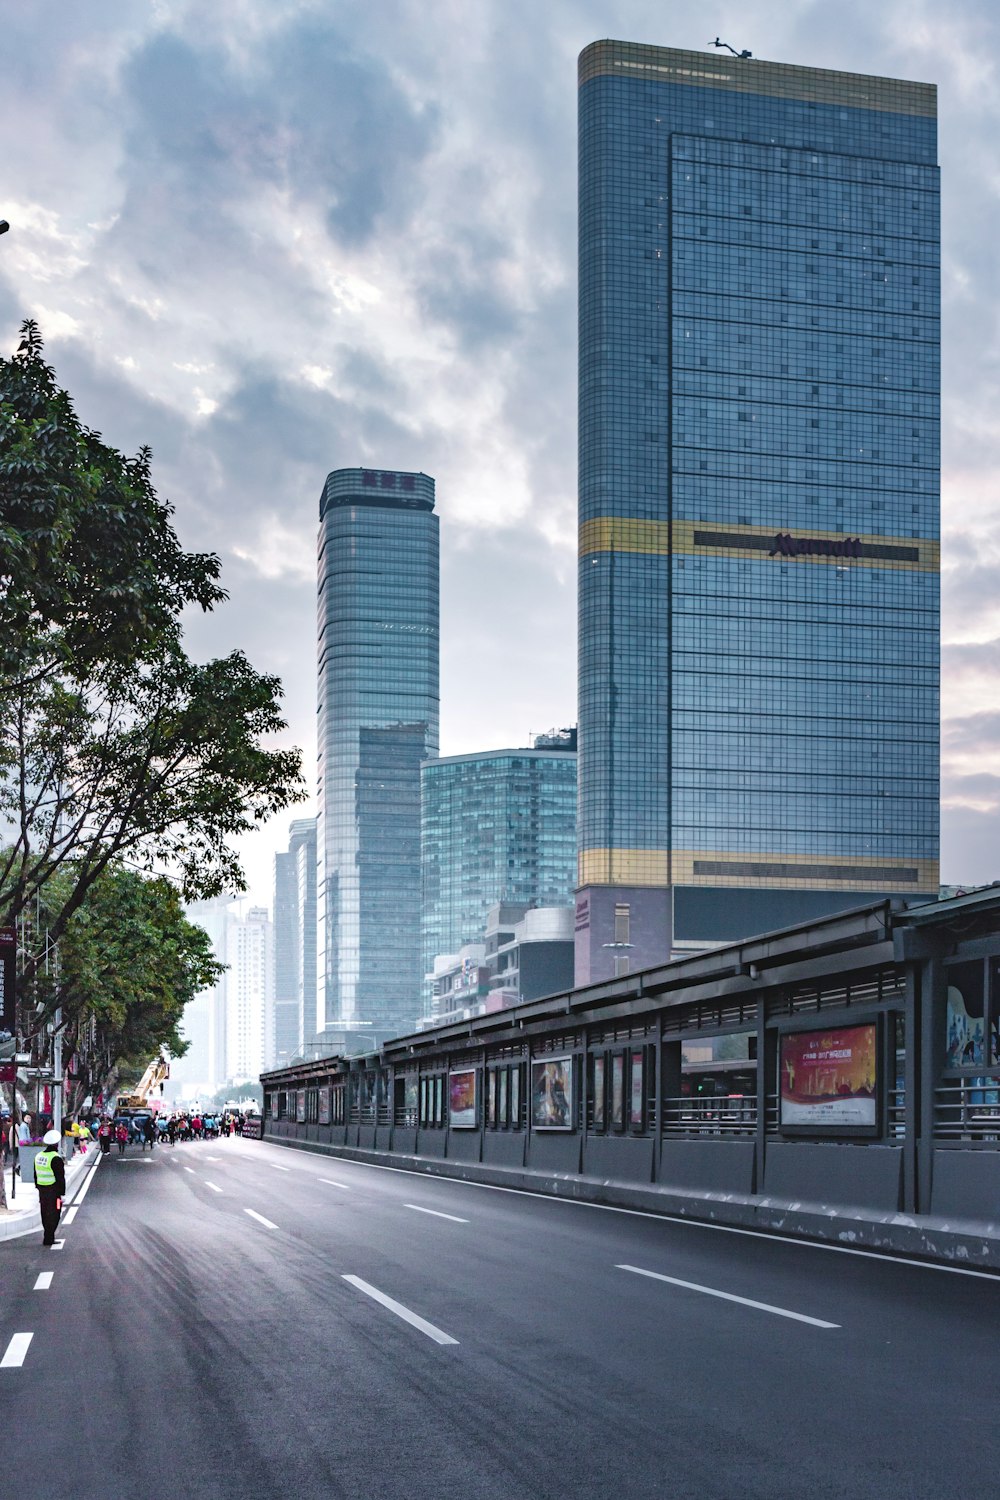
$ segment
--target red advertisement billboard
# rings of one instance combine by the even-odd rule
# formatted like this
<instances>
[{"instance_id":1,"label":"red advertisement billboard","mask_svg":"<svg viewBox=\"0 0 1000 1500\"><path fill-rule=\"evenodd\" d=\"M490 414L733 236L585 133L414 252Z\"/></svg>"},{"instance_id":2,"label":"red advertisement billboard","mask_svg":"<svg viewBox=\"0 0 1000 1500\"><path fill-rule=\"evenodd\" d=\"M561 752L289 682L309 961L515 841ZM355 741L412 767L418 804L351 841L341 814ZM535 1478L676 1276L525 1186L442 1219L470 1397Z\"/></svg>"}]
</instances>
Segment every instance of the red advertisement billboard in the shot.
<instances>
[{"instance_id":1,"label":"red advertisement billboard","mask_svg":"<svg viewBox=\"0 0 1000 1500\"><path fill-rule=\"evenodd\" d=\"M781 1127L804 1130L835 1131L842 1129L877 1130L877 1028L874 1022L856 1026L784 1034L781 1039L780 1064Z\"/></svg>"}]
</instances>

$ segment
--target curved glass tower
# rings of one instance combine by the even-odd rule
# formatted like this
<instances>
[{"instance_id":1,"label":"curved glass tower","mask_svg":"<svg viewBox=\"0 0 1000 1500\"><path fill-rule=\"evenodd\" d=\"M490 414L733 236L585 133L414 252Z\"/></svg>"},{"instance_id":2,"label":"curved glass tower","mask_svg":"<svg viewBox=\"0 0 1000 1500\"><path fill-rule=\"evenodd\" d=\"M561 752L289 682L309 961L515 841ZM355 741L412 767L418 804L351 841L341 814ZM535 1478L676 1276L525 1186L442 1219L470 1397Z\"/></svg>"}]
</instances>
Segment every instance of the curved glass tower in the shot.
<instances>
[{"instance_id":1,"label":"curved glass tower","mask_svg":"<svg viewBox=\"0 0 1000 1500\"><path fill-rule=\"evenodd\" d=\"M320 501L318 592L318 817L319 1008L316 1029L369 1027L374 1037L411 1030L420 1012L420 764L437 753L439 721L439 547L434 480L423 474L343 468L329 474Z\"/></svg>"},{"instance_id":2,"label":"curved glass tower","mask_svg":"<svg viewBox=\"0 0 1000 1500\"><path fill-rule=\"evenodd\" d=\"M930 85L604 40L579 57L580 329L579 410L579 867L577 979L581 984L665 959L677 946L736 938L858 903L861 893L936 894L938 878L939 483L939 211L935 89Z\"/></svg>"}]
</instances>

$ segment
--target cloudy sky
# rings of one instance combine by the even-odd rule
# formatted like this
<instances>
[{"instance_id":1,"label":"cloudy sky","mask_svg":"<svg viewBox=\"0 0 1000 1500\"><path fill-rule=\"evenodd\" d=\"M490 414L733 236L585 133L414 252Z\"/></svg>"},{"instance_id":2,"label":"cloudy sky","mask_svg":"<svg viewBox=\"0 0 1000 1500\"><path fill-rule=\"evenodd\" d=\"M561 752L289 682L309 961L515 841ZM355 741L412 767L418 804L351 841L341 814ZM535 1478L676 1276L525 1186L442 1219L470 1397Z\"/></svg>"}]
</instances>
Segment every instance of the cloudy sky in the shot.
<instances>
[{"instance_id":1,"label":"cloudy sky","mask_svg":"<svg viewBox=\"0 0 1000 1500\"><path fill-rule=\"evenodd\" d=\"M700 49L717 33L761 58L934 81L939 87L943 208L944 801L942 879L981 882L1000 876L1000 524L996 500L1000 439L997 246L1000 242L1000 32L994 0L840 0L722 3L562 0L115 0L83 5L4 0L2 215L13 227L0 243L0 344L9 351L23 316L40 321L50 357L85 421L126 452L151 444L158 490L172 500L184 543L220 552L232 602L191 629L191 650L206 657L238 647L284 680L291 739L314 767L314 561L318 494L328 469L361 464L434 474L442 525L442 753L525 742L529 733L575 721L575 56L602 35ZM244 846L253 896L269 904L271 855L287 831L286 817Z\"/></svg>"}]
</instances>

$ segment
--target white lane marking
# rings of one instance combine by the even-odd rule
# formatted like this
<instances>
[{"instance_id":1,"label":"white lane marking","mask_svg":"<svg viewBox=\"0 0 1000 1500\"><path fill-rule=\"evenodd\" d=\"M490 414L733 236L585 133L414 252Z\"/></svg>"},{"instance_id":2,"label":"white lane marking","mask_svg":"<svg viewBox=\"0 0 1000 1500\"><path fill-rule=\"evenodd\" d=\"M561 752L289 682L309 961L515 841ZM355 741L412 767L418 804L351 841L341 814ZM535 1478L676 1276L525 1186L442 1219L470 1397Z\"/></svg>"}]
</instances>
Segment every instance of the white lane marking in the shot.
<instances>
[{"instance_id":1,"label":"white lane marking","mask_svg":"<svg viewBox=\"0 0 1000 1500\"><path fill-rule=\"evenodd\" d=\"M95 1164L86 1175L82 1187L74 1196L72 1204L73 1208L78 1208L82 1203L93 1181L103 1156L98 1154Z\"/></svg>"},{"instance_id":2,"label":"white lane marking","mask_svg":"<svg viewBox=\"0 0 1000 1500\"><path fill-rule=\"evenodd\" d=\"M194 1176L194 1169L185 1165L184 1170Z\"/></svg>"},{"instance_id":3,"label":"white lane marking","mask_svg":"<svg viewBox=\"0 0 1000 1500\"><path fill-rule=\"evenodd\" d=\"M346 1184L330 1179L320 1177L317 1180L325 1184L335 1186L335 1187L350 1191L350 1187Z\"/></svg>"},{"instance_id":4,"label":"white lane marking","mask_svg":"<svg viewBox=\"0 0 1000 1500\"><path fill-rule=\"evenodd\" d=\"M450 1214L425 1208L415 1204L407 1203L404 1206L415 1211L452 1221L459 1223L469 1223L468 1219L463 1218Z\"/></svg>"},{"instance_id":5,"label":"white lane marking","mask_svg":"<svg viewBox=\"0 0 1000 1500\"><path fill-rule=\"evenodd\" d=\"M1000 1273L949 1265L873 1250L868 1250L783 1234L778 1231L754 1230L737 1226L724 1225L679 1215L632 1209L495 1184L475 1182L439 1174L369 1162L360 1162L347 1158L337 1158L342 1164L432 1179L439 1183L528 1197L536 1201L645 1218L701 1230L720 1232L757 1238L781 1245L794 1245L810 1249L869 1258L888 1266L906 1266L984 1279L1000 1285Z\"/></svg>"},{"instance_id":6,"label":"white lane marking","mask_svg":"<svg viewBox=\"0 0 1000 1500\"><path fill-rule=\"evenodd\" d=\"M444 1345L457 1345L458 1341L370 1284L355 1275L344 1275L343 1279L439 1344Z\"/></svg>"},{"instance_id":7,"label":"white lane marking","mask_svg":"<svg viewBox=\"0 0 1000 1500\"><path fill-rule=\"evenodd\" d=\"M79 1209L79 1204L73 1204L66 1210L62 1216L62 1221L65 1227L72 1223Z\"/></svg>"},{"instance_id":8,"label":"white lane marking","mask_svg":"<svg viewBox=\"0 0 1000 1500\"><path fill-rule=\"evenodd\" d=\"M216 1156L206 1156L206 1160L216 1163L221 1162L223 1159Z\"/></svg>"},{"instance_id":9,"label":"white lane marking","mask_svg":"<svg viewBox=\"0 0 1000 1500\"><path fill-rule=\"evenodd\" d=\"M206 1179L205 1181L205 1185L212 1190L218 1193L222 1193L222 1189L212 1182Z\"/></svg>"},{"instance_id":10,"label":"white lane marking","mask_svg":"<svg viewBox=\"0 0 1000 1500\"><path fill-rule=\"evenodd\" d=\"M840 1325L772 1305L638 1267L629 1265L616 1265L618 1269L693 1291L807 1324L822 1329L839 1329Z\"/></svg>"},{"instance_id":11,"label":"white lane marking","mask_svg":"<svg viewBox=\"0 0 1000 1500\"><path fill-rule=\"evenodd\" d=\"M281 1171L286 1172L292 1170L289 1168L275 1163L270 1162L265 1163L273 1168L272 1169Z\"/></svg>"},{"instance_id":12,"label":"white lane marking","mask_svg":"<svg viewBox=\"0 0 1000 1500\"><path fill-rule=\"evenodd\" d=\"M56 1250L60 1250L64 1248L65 1243L65 1239L58 1239L54 1241L52 1248Z\"/></svg>"},{"instance_id":13,"label":"white lane marking","mask_svg":"<svg viewBox=\"0 0 1000 1500\"><path fill-rule=\"evenodd\" d=\"M271 1229L276 1229L279 1227L268 1219L254 1210L249 1208L245 1208L244 1212L263 1225Z\"/></svg>"},{"instance_id":14,"label":"white lane marking","mask_svg":"<svg viewBox=\"0 0 1000 1500\"><path fill-rule=\"evenodd\" d=\"M123 1156L118 1157L119 1164L126 1163L151 1164L156 1164L151 1157L142 1156L138 1158Z\"/></svg>"},{"instance_id":15,"label":"white lane marking","mask_svg":"<svg viewBox=\"0 0 1000 1500\"><path fill-rule=\"evenodd\" d=\"M12 1336L0 1361L0 1368L17 1368L22 1366L33 1336L31 1332L16 1333Z\"/></svg>"},{"instance_id":16,"label":"white lane marking","mask_svg":"<svg viewBox=\"0 0 1000 1500\"><path fill-rule=\"evenodd\" d=\"M46 1271L39 1274L33 1288L35 1290L44 1290L49 1289L54 1277L54 1272L50 1271Z\"/></svg>"}]
</instances>

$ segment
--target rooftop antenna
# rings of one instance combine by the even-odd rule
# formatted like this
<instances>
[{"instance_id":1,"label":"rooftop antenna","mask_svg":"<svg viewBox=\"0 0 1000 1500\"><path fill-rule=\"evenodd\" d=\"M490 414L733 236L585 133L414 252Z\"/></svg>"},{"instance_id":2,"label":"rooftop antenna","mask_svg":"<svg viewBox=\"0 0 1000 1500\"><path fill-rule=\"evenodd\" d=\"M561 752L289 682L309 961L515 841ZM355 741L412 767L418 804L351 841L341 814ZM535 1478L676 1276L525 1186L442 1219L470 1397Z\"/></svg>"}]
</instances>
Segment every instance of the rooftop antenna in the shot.
<instances>
[{"instance_id":1,"label":"rooftop antenna","mask_svg":"<svg viewBox=\"0 0 1000 1500\"><path fill-rule=\"evenodd\" d=\"M752 52L748 50L738 52L727 43L724 42L717 36L714 43L708 45L713 45L717 48L724 48L730 51L734 57L743 60L748 60L752 58Z\"/></svg>"}]
</instances>

